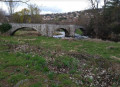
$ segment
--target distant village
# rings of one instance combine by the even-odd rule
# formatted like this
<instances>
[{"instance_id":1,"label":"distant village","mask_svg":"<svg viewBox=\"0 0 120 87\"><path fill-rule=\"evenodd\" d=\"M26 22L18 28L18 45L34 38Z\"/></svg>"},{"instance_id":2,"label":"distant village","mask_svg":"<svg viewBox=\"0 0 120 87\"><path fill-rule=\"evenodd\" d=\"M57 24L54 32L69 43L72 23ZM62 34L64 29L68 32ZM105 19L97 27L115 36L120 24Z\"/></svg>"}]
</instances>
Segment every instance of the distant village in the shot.
<instances>
[{"instance_id":1,"label":"distant village","mask_svg":"<svg viewBox=\"0 0 120 87\"><path fill-rule=\"evenodd\" d=\"M76 24L76 21L78 24L78 20L80 23L80 20L83 21L86 19L82 20L82 18L86 18L88 21L89 19L90 16L89 16L91 12L91 10L86 10L84 11L79 11L64 13L60 13L52 14L48 14L42 15L42 19L45 23L45 21L48 23L58 23L56 22L61 23L65 24L63 23L68 24ZM91 15L92 15L92 14L91 13Z\"/></svg>"},{"instance_id":2,"label":"distant village","mask_svg":"<svg viewBox=\"0 0 120 87\"><path fill-rule=\"evenodd\" d=\"M69 22L74 21L76 21L78 18L81 12L82 11L78 11L74 12L62 13L51 14L47 14L43 15L43 20L48 20L46 21L53 20L63 20L61 21L68 20Z\"/></svg>"}]
</instances>

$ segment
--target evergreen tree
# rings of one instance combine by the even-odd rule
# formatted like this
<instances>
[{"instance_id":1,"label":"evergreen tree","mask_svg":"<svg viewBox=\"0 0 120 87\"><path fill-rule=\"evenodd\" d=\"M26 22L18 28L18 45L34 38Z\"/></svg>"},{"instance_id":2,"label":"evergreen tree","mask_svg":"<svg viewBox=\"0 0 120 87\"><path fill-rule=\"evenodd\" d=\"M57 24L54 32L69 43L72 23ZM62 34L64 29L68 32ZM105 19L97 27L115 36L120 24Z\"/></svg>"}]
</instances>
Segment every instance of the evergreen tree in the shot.
<instances>
[{"instance_id":1,"label":"evergreen tree","mask_svg":"<svg viewBox=\"0 0 120 87\"><path fill-rule=\"evenodd\" d=\"M107 23L116 22L120 22L120 0L110 0L110 1L106 3L104 11L104 19L105 19Z\"/></svg>"}]
</instances>

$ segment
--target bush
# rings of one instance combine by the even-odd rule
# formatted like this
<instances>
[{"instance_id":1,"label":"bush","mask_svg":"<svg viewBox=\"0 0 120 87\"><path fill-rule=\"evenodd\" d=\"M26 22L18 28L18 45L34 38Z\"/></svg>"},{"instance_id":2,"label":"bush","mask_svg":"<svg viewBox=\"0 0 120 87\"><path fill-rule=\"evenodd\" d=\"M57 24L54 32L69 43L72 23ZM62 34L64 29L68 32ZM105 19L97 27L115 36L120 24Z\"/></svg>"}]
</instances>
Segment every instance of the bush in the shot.
<instances>
[{"instance_id":1,"label":"bush","mask_svg":"<svg viewBox=\"0 0 120 87\"><path fill-rule=\"evenodd\" d=\"M0 25L0 31L1 33L5 33L11 29L12 27L13 26L8 23L2 23L2 25Z\"/></svg>"},{"instance_id":2,"label":"bush","mask_svg":"<svg viewBox=\"0 0 120 87\"><path fill-rule=\"evenodd\" d=\"M109 24L109 28L111 31L112 32L115 34L120 34L120 23L116 22L112 22L114 23Z\"/></svg>"}]
</instances>

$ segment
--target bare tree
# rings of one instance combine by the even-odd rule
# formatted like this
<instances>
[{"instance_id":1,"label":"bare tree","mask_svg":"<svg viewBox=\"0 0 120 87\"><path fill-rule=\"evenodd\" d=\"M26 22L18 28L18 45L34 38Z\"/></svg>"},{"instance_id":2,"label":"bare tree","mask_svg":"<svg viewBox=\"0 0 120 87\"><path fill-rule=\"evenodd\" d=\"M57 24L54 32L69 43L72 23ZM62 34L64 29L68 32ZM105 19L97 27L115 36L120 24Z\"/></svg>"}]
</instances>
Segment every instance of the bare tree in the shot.
<instances>
[{"instance_id":1,"label":"bare tree","mask_svg":"<svg viewBox=\"0 0 120 87\"><path fill-rule=\"evenodd\" d=\"M9 0L9 2L6 2L6 3L8 7L8 9L10 16L13 14L15 9L18 4L17 2L13 2L13 0Z\"/></svg>"},{"instance_id":2,"label":"bare tree","mask_svg":"<svg viewBox=\"0 0 120 87\"><path fill-rule=\"evenodd\" d=\"M93 9L98 9L99 5L99 4L101 0L89 0Z\"/></svg>"},{"instance_id":3,"label":"bare tree","mask_svg":"<svg viewBox=\"0 0 120 87\"><path fill-rule=\"evenodd\" d=\"M8 7L9 13L11 16L13 14L16 7L19 3L23 3L27 4L28 1L31 1L29 0L26 1L27 0L21 1L23 0L0 0L1 2L5 2L6 3Z\"/></svg>"},{"instance_id":4,"label":"bare tree","mask_svg":"<svg viewBox=\"0 0 120 87\"><path fill-rule=\"evenodd\" d=\"M102 0L89 0L91 4L92 10L91 8L92 14L91 22L94 24L92 24L93 26L93 32L95 32L94 36L97 38L100 38L98 37L99 35L99 28L100 18L101 20L100 15L100 11L99 7L100 3Z\"/></svg>"},{"instance_id":5,"label":"bare tree","mask_svg":"<svg viewBox=\"0 0 120 87\"><path fill-rule=\"evenodd\" d=\"M29 0L26 1L27 0L23 0L25 1L20 0L13 0L13 2L17 2L26 3L27 5L27 2L31 1ZM10 2L10 0L0 0L2 2Z\"/></svg>"},{"instance_id":6,"label":"bare tree","mask_svg":"<svg viewBox=\"0 0 120 87\"><path fill-rule=\"evenodd\" d=\"M39 23L43 20L42 19L40 15L41 10L40 10L38 6L34 4L33 6L32 4L28 6L29 10L30 10L31 22L34 23Z\"/></svg>"},{"instance_id":7,"label":"bare tree","mask_svg":"<svg viewBox=\"0 0 120 87\"><path fill-rule=\"evenodd\" d=\"M3 2L7 5L10 17L9 16L9 21L12 22L13 22L13 14L17 6L21 3L23 4L24 3L28 5L27 2L31 0L0 0L0 2Z\"/></svg>"},{"instance_id":8,"label":"bare tree","mask_svg":"<svg viewBox=\"0 0 120 87\"><path fill-rule=\"evenodd\" d=\"M5 15L5 10L4 12L1 8L0 10L0 22L2 22L6 21L5 18L6 20Z\"/></svg>"},{"instance_id":9,"label":"bare tree","mask_svg":"<svg viewBox=\"0 0 120 87\"><path fill-rule=\"evenodd\" d=\"M103 10L105 10L106 5L109 0L104 0L104 5Z\"/></svg>"}]
</instances>

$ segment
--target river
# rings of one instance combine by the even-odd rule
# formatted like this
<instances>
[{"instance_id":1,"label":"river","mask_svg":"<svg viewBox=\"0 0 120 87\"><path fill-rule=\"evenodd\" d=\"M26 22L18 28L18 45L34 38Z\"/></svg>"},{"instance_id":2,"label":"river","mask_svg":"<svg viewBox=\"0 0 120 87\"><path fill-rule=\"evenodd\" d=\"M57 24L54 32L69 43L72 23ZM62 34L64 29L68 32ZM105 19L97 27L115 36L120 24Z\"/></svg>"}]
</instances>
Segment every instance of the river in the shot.
<instances>
[{"instance_id":1,"label":"river","mask_svg":"<svg viewBox=\"0 0 120 87\"><path fill-rule=\"evenodd\" d=\"M75 34L75 37L73 38L78 39L86 39L90 37L86 36L83 36L79 34ZM60 35L55 35L52 37L57 38L65 38L65 32L58 32L62 34ZM71 37L66 37L69 38Z\"/></svg>"}]
</instances>

